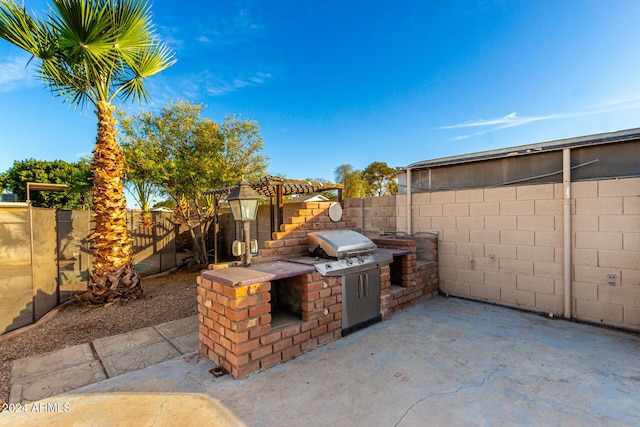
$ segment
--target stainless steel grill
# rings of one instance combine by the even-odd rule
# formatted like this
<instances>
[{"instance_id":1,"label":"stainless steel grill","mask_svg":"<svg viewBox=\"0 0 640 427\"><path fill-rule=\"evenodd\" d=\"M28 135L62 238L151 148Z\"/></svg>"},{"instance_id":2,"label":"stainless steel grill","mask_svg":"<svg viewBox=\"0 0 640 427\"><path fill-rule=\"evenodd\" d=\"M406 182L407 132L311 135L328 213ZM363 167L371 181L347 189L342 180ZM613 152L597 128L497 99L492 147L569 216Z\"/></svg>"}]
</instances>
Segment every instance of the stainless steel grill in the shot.
<instances>
[{"instance_id":1,"label":"stainless steel grill","mask_svg":"<svg viewBox=\"0 0 640 427\"><path fill-rule=\"evenodd\" d=\"M323 231L311 232L307 234L309 251L321 255L337 258L344 258L348 256L362 255L374 252L378 247L369 239L365 236L352 230L327 230Z\"/></svg>"},{"instance_id":2,"label":"stainless steel grill","mask_svg":"<svg viewBox=\"0 0 640 427\"><path fill-rule=\"evenodd\" d=\"M392 262L393 256L389 251L378 250L376 245L366 236L351 230L324 230L326 231L309 232L307 236L309 252L313 253L317 258L313 264L318 272L325 276L342 276L347 274L379 268Z\"/></svg>"},{"instance_id":3,"label":"stainless steel grill","mask_svg":"<svg viewBox=\"0 0 640 427\"><path fill-rule=\"evenodd\" d=\"M380 267L390 264L393 260L393 255L391 251L378 248L372 241L362 234L349 230L327 230L307 233L308 248L313 257L303 257L292 261L313 265L318 272L325 276L342 276L342 334L345 335L381 320L380 309Z\"/></svg>"}]
</instances>

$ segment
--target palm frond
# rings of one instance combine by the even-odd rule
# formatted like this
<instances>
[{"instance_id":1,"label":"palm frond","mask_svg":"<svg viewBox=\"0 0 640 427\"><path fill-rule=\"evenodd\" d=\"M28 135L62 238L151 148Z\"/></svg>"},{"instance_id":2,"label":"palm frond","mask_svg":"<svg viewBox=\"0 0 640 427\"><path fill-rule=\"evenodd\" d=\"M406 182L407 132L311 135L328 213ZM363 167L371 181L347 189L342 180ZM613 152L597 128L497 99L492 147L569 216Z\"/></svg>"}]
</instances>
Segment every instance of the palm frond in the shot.
<instances>
[{"instance_id":1,"label":"palm frond","mask_svg":"<svg viewBox=\"0 0 640 427\"><path fill-rule=\"evenodd\" d=\"M41 78L44 82L52 91L55 95L60 96L66 101L73 105L82 107L88 102L99 97L95 89L90 83L89 79L83 74L82 66L76 64L75 69L57 57L44 61L40 64Z\"/></svg>"},{"instance_id":2,"label":"palm frond","mask_svg":"<svg viewBox=\"0 0 640 427\"><path fill-rule=\"evenodd\" d=\"M157 45L157 44L128 55L124 55L131 75L129 79L123 80L121 85L114 95L120 96L126 100L131 98L135 101L147 99L148 94L143 85L144 79L156 74L172 65L176 62L168 48L164 45Z\"/></svg>"},{"instance_id":3,"label":"palm frond","mask_svg":"<svg viewBox=\"0 0 640 427\"><path fill-rule=\"evenodd\" d=\"M50 14L51 23L59 34L58 44L61 54L69 63L84 63L85 75L98 77L104 69L112 68L118 62L119 56L116 46L117 28L112 23L108 6L110 2L91 0L87 1L69 0L54 0L56 8L52 8Z\"/></svg>"},{"instance_id":4,"label":"palm frond","mask_svg":"<svg viewBox=\"0 0 640 427\"><path fill-rule=\"evenodd\" d=\"M40 42L47 39L44 34L45 25L30 16L25 7L20 5L14 1L2 1L0 4L0 37L37 57L41 51Z\"/></svg>"},{"instance_id":5,"label":"palm frond","mask_svg":"<svg viewBox=\"0 0 640 427\"><path fill-rule=\"evenodd\" d=\"M0 36L42 60L40 67L41 78L53 92L76 106L84 105L88 100L95 104L101 101L111 102L116 96L126 99L147 100L148 93L144 86L144 80L172 65L175 61L169 48L156 40L148 3L143 0L52 0L47 22L34 19L14 0L0 0Z\"/></svg>"},{"instance_id":6,"label":"palm frond","mask_svg":"<svg viewBox=\"0 0 640 427\"><path fill-rule=\"evenodd\" d=\"M150 19L150 10L147 1L125 0L121 0L115 10L113 15L114 23L120 30L118 37L118 45L121 50L127 50L143 48L150 44L154 41L153 36L153 26Z\"/></svg>"}]
</instances>

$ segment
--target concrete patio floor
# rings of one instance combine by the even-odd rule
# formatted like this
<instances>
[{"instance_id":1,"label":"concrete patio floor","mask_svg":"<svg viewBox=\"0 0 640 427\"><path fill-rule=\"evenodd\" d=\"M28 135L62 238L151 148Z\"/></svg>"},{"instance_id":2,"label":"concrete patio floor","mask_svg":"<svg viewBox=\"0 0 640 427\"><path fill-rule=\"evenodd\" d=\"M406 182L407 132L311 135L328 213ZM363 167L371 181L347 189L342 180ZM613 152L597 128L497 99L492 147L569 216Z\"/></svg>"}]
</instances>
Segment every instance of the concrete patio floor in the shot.
<instances>
[{"instance_id":1,"label":"concrete patio floor","mask_svg":"<svg viewBox=\"0 0 640 427\"><path fill-rule=\"evenodd\" d=\"M41 401L50 405L69 405L69 412L0 414L0 425L55 425L80 420L97 425L198 425L204 407L222 425L272 426L293 425L317 426L534 425L637 425L640 418L640 335L548 318L497 306L451 298L439 297L425 302L385 321L302 355L296 359L241 380L226 376L215 378L208 372L216 365L196 353L127 373ZM138 418L121 418L136 413ZM146 415L150 408L156 408L152 415Z\"/></svg>"},{"instance_id":2,"label":"concrete patio floor","mask_svg":"<svg viewBox=\"0 0 640 427\"><path fill-rule=\"evenodd\" d=\"M37 401L110 378L166 361L181 355L195 352L198 348L198 324L197 315L150 327L144 328L128 333L97 339L90 343L69 347L38 356L18 360L13 363L11 375L11 386L9 402L14 404Z\"/></svg>"}]
</instances>

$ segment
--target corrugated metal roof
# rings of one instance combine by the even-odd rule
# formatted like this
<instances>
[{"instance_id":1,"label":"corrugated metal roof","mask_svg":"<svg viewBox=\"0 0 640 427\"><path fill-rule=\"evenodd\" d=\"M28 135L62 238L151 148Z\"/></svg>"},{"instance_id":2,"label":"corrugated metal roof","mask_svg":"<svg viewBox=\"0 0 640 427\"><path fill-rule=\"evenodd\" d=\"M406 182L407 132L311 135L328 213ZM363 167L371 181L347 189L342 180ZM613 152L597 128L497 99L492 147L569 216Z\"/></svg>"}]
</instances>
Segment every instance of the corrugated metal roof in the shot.
<instances>
[{"instance_id":1,"label":"corrugated metal roof","mask_svg":"<svg viewBox=\"0 0 640 427\"><path fill-rule=\"evenodd\" d=\"M425 169L442 166L480 161L513 156L533 154L537 152L545 152L583 146L606 144L627 141L635 139L640 139L640 128L635 128L626 130L558 140L499 149L480 152L447 157L413 163L405 167L399 167L398 170L415 169Z\"/></svg>"}]
</instances>

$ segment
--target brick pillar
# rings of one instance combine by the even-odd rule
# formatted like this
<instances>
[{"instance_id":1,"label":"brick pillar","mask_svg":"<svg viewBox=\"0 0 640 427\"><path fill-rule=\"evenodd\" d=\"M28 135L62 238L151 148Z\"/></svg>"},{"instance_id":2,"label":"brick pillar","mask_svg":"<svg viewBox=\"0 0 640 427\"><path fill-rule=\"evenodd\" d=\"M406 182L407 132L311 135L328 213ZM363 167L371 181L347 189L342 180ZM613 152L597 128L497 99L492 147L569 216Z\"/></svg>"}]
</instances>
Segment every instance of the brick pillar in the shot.
<instances>
[{"instance_id":1,"label":"brick pillar","mask_svg":"<svg viewBox=\"0 0 640 427\"><path fill-rule=\"evenodd\" d=\"M380 272L380 283L381 287L380 300L380 311L383 319L387 319L392 312L391 307L392 298L391 295L391 281L390 266L382 266Z\"/></svg>"},{"instance_id":2,"label":"brick pillar","mask_svg":"<svg viewBox=\"0 0 640 427\"><path fill-rule=\"evenodd\" d=\"M270 282L260 282L246 285L226 284L201 276L198 279L198 305L200 325L199 332L200 352L207 355L213 361L227 370L236 378L242 378L260 369L259 358L264 356L260 351L260 338L271 333Z\"/></svg>"}]
</instances>

